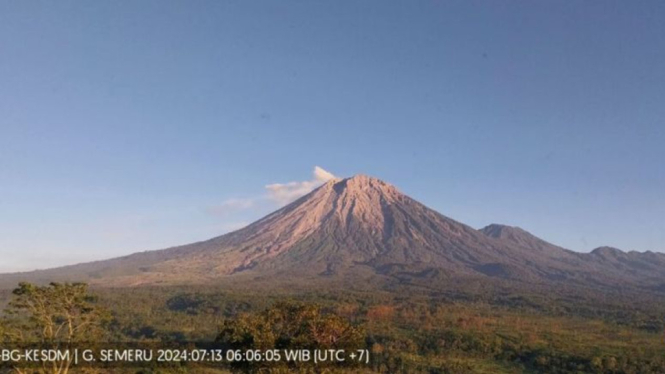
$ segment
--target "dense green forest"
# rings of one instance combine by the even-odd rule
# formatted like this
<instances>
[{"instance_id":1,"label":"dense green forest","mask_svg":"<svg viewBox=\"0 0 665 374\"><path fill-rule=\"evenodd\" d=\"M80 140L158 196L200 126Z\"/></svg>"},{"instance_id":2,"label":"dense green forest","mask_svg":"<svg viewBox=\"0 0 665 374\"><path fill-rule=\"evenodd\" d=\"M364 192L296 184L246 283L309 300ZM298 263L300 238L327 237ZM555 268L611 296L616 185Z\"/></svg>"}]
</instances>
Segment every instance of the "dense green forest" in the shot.
<instances>
[{"instance_id":1,"label":"dense green forest","mask_svg":"<svg viewBox=\"0 0 665 374\"><path fill-rule=\"evenodd\" d=\"M369 351L369 362L319 366L303 364L249 362L200 367L191 362L159 367L146 366L114 369L123 372L344 372L427 373L665 373L665 344L663 340L665 305L658 296L647 294L602 294L594 291L558 289L540 293L530 289L498 290L491 287L432 291L424 288L408 287L388 291L332 290L321 292L305 288L279 292L265 289L236 289L222 286L109 288L87 290L83 285L71 292L63 285L41 287L22 285L13 294L3 293L5 316L0 332L4 334L5 346L17 338L9 333L13 325L20 321L22 332L28 332L35 327L34 313L29 311L29 297L44 297L53 300L69 295L70 305L54 303L48 307L75 312L75 323L85 323L85 327L69 340L109 342L133 341L143 344L163 344L189 342L212 342L226 349L340 348ZM77 368L72 371L107 372L112 369ZM43 338L41 330L35 330L32 340ZM52 320L62 322L63 311ZM50 335L49 339L68 339Z\"/></svg>"}]
</instances>

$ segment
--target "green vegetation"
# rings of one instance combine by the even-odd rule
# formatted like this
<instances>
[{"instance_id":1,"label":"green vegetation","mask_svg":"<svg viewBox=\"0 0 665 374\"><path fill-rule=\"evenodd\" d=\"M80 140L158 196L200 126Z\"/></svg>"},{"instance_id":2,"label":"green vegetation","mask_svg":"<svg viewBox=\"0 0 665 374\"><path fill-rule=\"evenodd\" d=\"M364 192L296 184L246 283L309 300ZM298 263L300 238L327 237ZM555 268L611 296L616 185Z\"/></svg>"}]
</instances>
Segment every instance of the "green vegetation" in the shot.
<instances>
[{"instance_id":1,"label":"green vegetation","mask_svg":"<svg viewBox=\"0 0 665 374\"><path fill-rule=\"evenodd\" d=\"M27 283L21 283L13 292L13 297L6 308L0 323L0 336L2 342L27 346L31 344L43 344L52 347L57 347L83 341L93 341L101 339L105 331L104 326L109 320L110 315L103 309L94 304L96 298L88 293L86 284L78 283L52 283L47 286L38 286ZM72 361L68 359L57 362L43 363L40 370L45 372L66 374L69 370ZM18 368L13 369L18 372L25 372Z\"/></svg>"},{"instance_id":2,"label":"green vegetation","mask_svg":"<svg viewBox=\"0 0 665 374\"><path fill-rule=\"evenodd\" d=\"M23 329L31 338L54 339L53 335L40 333L49 320L64 323L65 310L74 310L75 322L81 326L78 336L57 335L59 340L94 339L107 341L160 342L210 342L226 350L316 348L367 349L371 354L369 364L358 366L317 367L318 372L454 373L665 373L665 344L663 340L664 303L657 296L632 294L607 296L585 291L532 292L527 289L510 292L493 289L474 290L474 286L436 291L411 286L387 291L335 291L315 292L306 288L280 292L274 290L238 289L208 286L192 287L153 287L122 289L95 289L98 300L90 299L83 285L53 285L40 287L22 284L14 293L8 307L3 329L5 338L16 334L16 326L32 326ZM282 362L278 364L237 362L222 369L234 372L312 372L312 366ZM70 304L59 301L49 301L48 314L34 308L34 300L75 300ZM168 368L174 372L204 372L191 364ZM105 309L112 311L109 324L101 323L107 320ZM167 372L164 367L154 372Z\"/></svg>"},{"instance_id":3,"label":"green vegetation","mask_svg":"<svg viewBox=\"0 0 665 374\"><path fill-rule=\"evenodd\" d=\"M243 351L259 349L263 352L271 351L281 355L286 350L293 350L304 349L311 351L318 350L338 350L342 349L353 351L365 348L365 332L360 326L352 324L349 320L331 311L324 311L320 306L313 304L280 302L259 313L250 314L244 313L234 318L224 321L216 341L220 343L222 348ZM311 362L286 361L280 359L278 363L264 361L254 362L242 361L234 363L231 367L245 371L254 371L264 369L294 369L306 366L312 366Z\"/></svg>"},{"instance_id":4,"label":"green vegetation","mask_svg":"<svg viewBox=\"0 0 665 374\"><path fill-rule=\"evenodd\" d=\"M98 339L103 332L103 328L110 318L107 312L94 304L96 298L88 293L88 285L81 283L52 283L47 286L38 286L27 283L21 283L13 292L14 297L5 310L3 322L3 340L12 342L69 343Z\"/></svg>"}]
</instances>

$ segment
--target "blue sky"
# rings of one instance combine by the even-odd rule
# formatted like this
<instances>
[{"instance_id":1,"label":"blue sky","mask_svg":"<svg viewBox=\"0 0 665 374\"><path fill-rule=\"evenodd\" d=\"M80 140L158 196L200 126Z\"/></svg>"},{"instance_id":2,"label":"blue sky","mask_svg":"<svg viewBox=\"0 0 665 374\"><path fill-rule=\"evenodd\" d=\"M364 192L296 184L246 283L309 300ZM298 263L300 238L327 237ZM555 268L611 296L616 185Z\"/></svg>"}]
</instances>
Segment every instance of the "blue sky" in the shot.
<instances>
[{"instance_id":1,"label":"blue sky","mask_svg":"<svg viewBox=\"0 0 665 374\"><path fill-rule=\"evenodd\" d=\"M285 197L265 188L268 184L294 182L285 192L304 191L321 180L311 174L315 165L343 177L363 172L384 179L434 209L477 228L495 222L520 226L554 243L582 252L607 244L627 250L665 250L665 5L664 1L539 1L162 1L133 2L0 1L0 271L26 270L97 259L205 239L247 224L283 204Z\"/></svg>"}]
</instances>

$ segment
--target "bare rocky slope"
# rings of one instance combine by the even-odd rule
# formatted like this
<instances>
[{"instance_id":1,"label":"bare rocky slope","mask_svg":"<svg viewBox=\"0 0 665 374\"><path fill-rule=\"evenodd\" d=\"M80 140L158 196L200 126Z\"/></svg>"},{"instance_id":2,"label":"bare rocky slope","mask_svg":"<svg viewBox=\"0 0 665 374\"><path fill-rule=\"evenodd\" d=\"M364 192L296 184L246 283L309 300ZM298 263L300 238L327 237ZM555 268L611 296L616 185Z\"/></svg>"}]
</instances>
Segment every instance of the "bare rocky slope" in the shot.
<instances>
[{"instance_id":1,"label":"bare rocky slope","mask_svg":"<svg viewBox=\"0 0 665 374\"><path fill-rule=\"evenodd\" d=\"M627 284L658 290L665 278L665 254L626 252L603 247L588 254L575 253L546 242L518 228L494 224L478 230L444 216L403 194L390 184L362 174L351 178L331 180L307 195L240 230L202 242L156 251L143 252L120 258L41 271L0 276L0 285L15 285L17 281L81 280L100 285L129 286L162 284L205 283L236 277L282 279L329 279L373 277L392 279L406 276L442 280L458 277L500 278L520 282L563 282L572 284L613 286Z\"/></svg>"}]
</instances>

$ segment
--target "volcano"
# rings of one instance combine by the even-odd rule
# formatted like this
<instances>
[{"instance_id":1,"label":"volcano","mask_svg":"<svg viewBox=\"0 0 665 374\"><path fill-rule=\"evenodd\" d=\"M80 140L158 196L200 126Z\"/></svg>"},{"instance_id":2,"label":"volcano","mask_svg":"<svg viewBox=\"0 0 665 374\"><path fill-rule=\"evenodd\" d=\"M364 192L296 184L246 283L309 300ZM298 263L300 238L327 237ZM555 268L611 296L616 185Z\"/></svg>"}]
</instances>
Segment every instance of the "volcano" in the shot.
<instances>
[{"instance_id":1,"label":"volcano","mask_svg":"<svg viewBox=\"0 0 665 374\"><path fill-rule=\"evenodd\" d=\"M2 276L2 281L31 280L80 280L102 285L117 285L126 286L152 284L204 283L235 277L260 277L272 279L330 279L360 275L389 278L414 277L444 279L460 277L499 278L522 282L553 282L586 283L611 285L625 283L650 284L665 276L665 254L597 250L589 254L577 253L551 244L519 228L495 224L478 230L440 214L402 193L395 186L362 174L350 178L331 180L299 199L240 230L201 242L161 250L144 252L114 259L48 270Z\"/></svg>"}]
</instances>

